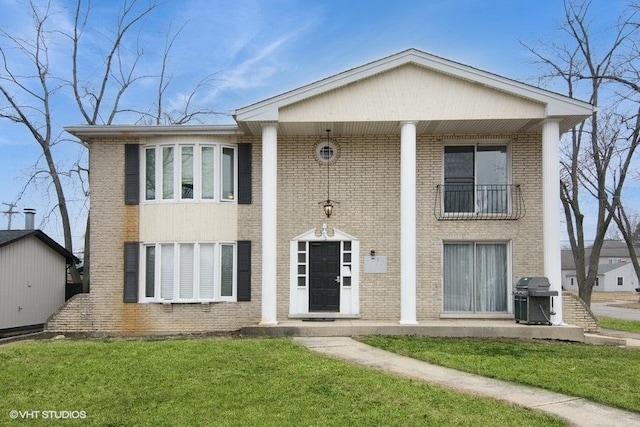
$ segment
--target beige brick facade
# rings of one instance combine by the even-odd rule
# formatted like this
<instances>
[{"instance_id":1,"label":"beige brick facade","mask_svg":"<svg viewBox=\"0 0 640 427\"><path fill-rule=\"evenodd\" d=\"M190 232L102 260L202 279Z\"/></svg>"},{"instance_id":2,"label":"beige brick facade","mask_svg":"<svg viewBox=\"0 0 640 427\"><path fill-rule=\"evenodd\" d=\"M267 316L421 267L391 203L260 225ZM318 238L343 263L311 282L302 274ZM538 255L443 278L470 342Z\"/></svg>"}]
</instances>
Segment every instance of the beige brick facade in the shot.
<instances>
[{"instance_id":1,"label":"beige brick facade","mask_svg":"<svg viewBox=\"0 0 640 427\"><path fill-rule=\"evenodd\" d=\"M71 301L48 321L49 331L86 331L92 333L194 333L233 330L262 321L270 325L288 318L291 290L298 288L296 314L306 315L304 287L297 287L296 260L290 260L295 237L326 225L358 239L359 282L348 292L351 304L347 315L372 320L412 323L440 318L443 314L443 244L449 242L483 242L508 244L509 281L512 286L520 277L549 275L554 289L560 289L559 238L553 231L559 210L557 176L559 136L593 114L591 105L422 52L409 49L234 111L235 125L155 126L84 126L67 128L69 132L89 143L91 175L91 294ZM125 242L168 243L179 242L251 240L251 302L185 303L123 303ZM158 199L141 206L124 204L125 173L124 168L125 144L150 144L147 138L179 143L218 144L252 143L252 204L208 201L210 207L191 201L170 202ZM443 156L445 143L505 140L509 147L511 184L520 186L527 214L511 220L437 219L437 186L443 183ZM406 183L414 179L413 163L407 161L401 172L401 150L412 153L416 146L416 303L416 317L406 297L401 313L401 243L405 252L413 250L413 218L405 213L411 223L401 228L401 173ZM267 146L277 146L277 165L266 156L265 188L277 188L277 209L267 202L263 213L262 186L262 136ZM315 158L316 147L329 127L339 150L339 157L328 169ZM364 257L372 251L388 259L386 270L364 273ZM331 219L326 219L319 203L327 198L327 171L330 178L330 198L339 202ZM263 219L268 226L277 225L276 242L263 242L274 253L262 254ZM406 277L402 288L412 297L414 281ZM263 283L262 260L268 266ZM127 244L129 260L136 254ZM410 272L414 266L412 258L406 262ZM261 304L263 284L265 294L265 308ZM548 227L543 241L543 220Z\"/></svg>"},{"instance_id":2,"label":"beige brick facade","mask_svg":"<svg viewBox=\"0 0 640 427\"><path fill-rule=\"evenodd\" d=\"M522 276L543 275L542 243L541 178L541 135L486 135L453 136L419 136L417 143L417 320L438 319L442 311L442 245L444 241L497 241L510 243L512 283ZM360 274L360 311L362 320L398 321L400 316L400 134L381 136L342 136L335 138L340 156L329 168L331 198L339 202L332 217L327 221L318 203L326 198L327 167L316 160L315 149L321 138L315 136L301 137L279 136L278 141L278 250L277 316L280 321L286 319L289 312L290 273L289 242L293 237L313 228L320 229L324 222L359 239L362 257L372 251L388 257L388 271L384 274ZM138 241L138 206L124 205L124 144L133 141L99 141L91 143L91 220L92 273L91 294L81 303L70 303L48 323L48 330L59 332L78 330L95 333L194 333L235 330L242 326L258 323L261 313L261 138L240 138L240 142L253 142L253 204L238 206L238 239L252 241L252 301L202 304L123 304L123 244L128 241ZM527 215L519 220L439 221L434 214L437 185L442 183L443 146L446 142L465 139L472 141L496 139L510 141L512 183L521 185L527 209Z\"/></svg>"},{"instance_id":3,"label":"beige brick facade","mask_svg":"<svg viewBox=\"0 0 640 427\"><path fill-rule=\"evenodd\" d=\"M53 332L83 332L95 334L195 333L238 330L242 325L258 322L260 313L260 300L259 285L252 286L253 297L251 302L234 302L179 304L145 304L123 303L124 270L123 263L124 242L138 242L138 206L128 206L124 204L124 144L134 141L98 141L90 144L91 192L91 293L70 301L47 323L47 330ZM239 208L241 218L260 218L259 205L250 205ZM255 239L259 234L259 227L247 226L240 231L240 239ZM259 253L254 253L254 265L259 265ZM258 273L254 281L259 279Z\"/></svg>"}]
</instances>

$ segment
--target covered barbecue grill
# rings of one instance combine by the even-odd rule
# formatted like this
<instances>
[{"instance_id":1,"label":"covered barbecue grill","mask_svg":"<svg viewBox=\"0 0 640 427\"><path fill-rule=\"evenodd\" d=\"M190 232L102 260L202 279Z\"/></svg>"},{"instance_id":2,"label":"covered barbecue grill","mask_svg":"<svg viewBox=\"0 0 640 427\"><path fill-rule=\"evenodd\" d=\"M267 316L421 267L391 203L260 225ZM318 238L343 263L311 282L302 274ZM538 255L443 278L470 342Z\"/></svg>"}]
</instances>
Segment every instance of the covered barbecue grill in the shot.
<instances>
[{"instance_id":1,"label":"covered barbecue grill","mask_svg":"<svg viewBox=\"0 0 640 427\"><path fill-rule=\"evenodd\" d=\"M522 277L516 285L516 289L513 291L515 318L516 323L537 324L543 324L550 325L553 312L552 297L558 295L558 291L549 291L550 285L548 278L544 277Z\"/></svg>"}]
</instances>

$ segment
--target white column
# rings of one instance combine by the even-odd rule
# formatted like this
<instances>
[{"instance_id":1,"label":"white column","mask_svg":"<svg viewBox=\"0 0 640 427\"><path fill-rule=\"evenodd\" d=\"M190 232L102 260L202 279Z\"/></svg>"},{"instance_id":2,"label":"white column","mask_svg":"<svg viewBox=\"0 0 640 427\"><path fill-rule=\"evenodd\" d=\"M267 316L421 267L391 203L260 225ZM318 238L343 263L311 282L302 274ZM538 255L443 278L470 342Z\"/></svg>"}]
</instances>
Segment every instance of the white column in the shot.
<instances>
[{"instance_id":1,"label":"white column","mask_svg":"<svg viewBox=\"0 0 640 427\"><path fill-rule=\"evenodd\" d=\"M262 299L261 303L262 313L260 325L272 326L277 324L277 213L277 125L273 124L263 126L262 133Z\"/></svg>"},{"instance_id":2,"label":"white column","mask_svg":"<svg viewBox=\"0 0 640 427\"><path fill-rule=\"evenodd\" d=\"M563 325L562 300L561 252L560 237L560 155L559 142L560 136L558 121L545 121L543 125L542 139L543 209L543 240L544 262L544 275L549 279L551 286L550 290L557 291L559 295L553 298L553 306L556 314L551 318L553 325Z\"/></svg>"},{"instance_id":3,"label":"white column","mask_svg":"<svg viewBox=\"0 0 640 427\"><path fill-rule=\"evenodd\" d=\"M401 127L401 266L401 315L400 324L411 325L418 324L416 317L416 122L402 122Z\"/></svg>"}]
</instances>

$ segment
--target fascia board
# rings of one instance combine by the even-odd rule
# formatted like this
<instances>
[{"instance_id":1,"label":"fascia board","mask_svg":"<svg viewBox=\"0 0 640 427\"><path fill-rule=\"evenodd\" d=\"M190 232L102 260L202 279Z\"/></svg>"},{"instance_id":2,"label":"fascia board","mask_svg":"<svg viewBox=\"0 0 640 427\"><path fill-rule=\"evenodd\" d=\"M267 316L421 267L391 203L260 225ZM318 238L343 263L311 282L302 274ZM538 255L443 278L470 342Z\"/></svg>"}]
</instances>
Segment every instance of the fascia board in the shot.
<instances>
[{"instance_id":1,"label":"fascia board","mask_svg":"<svg viewBox=\"0 0 640 427\"><path fill-rule=\"evenodd\" d=\"M236 124L231 125L178 125L156 126L122 125L88 125L72 126L64 127L65 131L81 139L93 139L103 137L144 137L170 135L240 135L243 133Z\"/></svg>"}]
</instances>

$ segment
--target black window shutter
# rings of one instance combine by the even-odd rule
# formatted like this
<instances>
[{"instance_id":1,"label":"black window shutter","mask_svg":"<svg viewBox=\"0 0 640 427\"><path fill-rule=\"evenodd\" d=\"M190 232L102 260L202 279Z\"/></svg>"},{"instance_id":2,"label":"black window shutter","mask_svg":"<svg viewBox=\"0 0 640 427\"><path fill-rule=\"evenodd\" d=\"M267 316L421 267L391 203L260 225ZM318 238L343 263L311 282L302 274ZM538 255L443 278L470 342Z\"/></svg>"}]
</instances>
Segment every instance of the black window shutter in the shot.
<instances>
[{"instance_id":1,"label":"black window shutter","mask_svg":"<svg viewBox=\"0 0 640 427\"><path fill-rule=\"evenodd\" d=\"M138 144L125 144L125 205L135 205L139 204L139 156L140 150Z\"/></svg>"},{"instance_id":2,"label":"black window shutter","mask_svg":"<svg viewBox=\"0 0 640 427\"><path fill-rule=\"evenodd\" d=\"M237 241L237 301L251 301L251 241Z\"/></svg>"},{"instance_id":3,"label":"black window shutter","mask_svg":"<svg viewBox=\"0 0 640 427\"><path fill-rule=\"evenodd\" d=\"M124 247L124 281L123 302L128 303L134 303L138 302L138 262L139 246L138 242L125 242Z\"/></svg>"},{"instance_id":4,"label":"black window shutter","mask_svg":"<svg viewBox=\"0 0 640 427\"><path fill-rule=\"evenodd\" d=\"M238 145L238 198L237 200L238 204L251 204L252 200L252 143L242 143Z\"/></svg>"}]
</instances>

